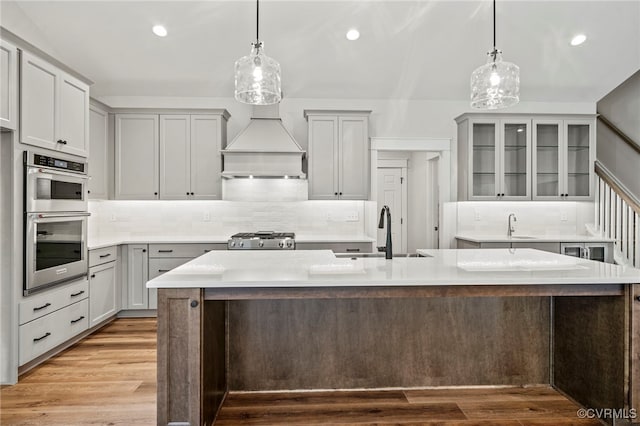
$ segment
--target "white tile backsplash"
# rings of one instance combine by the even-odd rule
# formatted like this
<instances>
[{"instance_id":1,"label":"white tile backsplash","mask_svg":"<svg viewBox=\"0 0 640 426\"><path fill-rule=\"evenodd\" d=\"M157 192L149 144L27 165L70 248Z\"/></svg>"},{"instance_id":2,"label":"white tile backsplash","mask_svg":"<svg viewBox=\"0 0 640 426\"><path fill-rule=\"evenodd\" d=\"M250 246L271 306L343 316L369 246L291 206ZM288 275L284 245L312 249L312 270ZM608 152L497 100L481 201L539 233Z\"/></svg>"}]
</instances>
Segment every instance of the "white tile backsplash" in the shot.
<instances>
[{"instance_id":1,"label":"white tile backsplash","mask_svg":"<svg viewBox=\"0 0 640 426\"><path fill-rule=\"evenodd\" d=\"M511 213L515 213L517 220L515 224L516 234L525 235L583 235L587 233L586 224L594 222L594 204L590 202L565 202L541 201L499 202L457 202L457 234L473 234L496 235L507 234L508 218Z\"/></svg>"},{"instance_id":2,"label":"white tile backsplash","mask_svg":"<svg viewBox=\"0 0 640 426\"><path fill-rule=\"evenodd\" d=\"M268 201L169 201L165 200L143 201L106 200L104 201L90 201L89 239L97 239L125 237L166 236L178 236L182 237L207 235L225 238L237 232L268 231L291 231L306 235L375 236L375 219L376 207L374 202L368 201Z\"/></svg>"},{"instance_id":3,"label":"white tile backsplash","mask_svg":"<svg viewBox=\"0 0 640 426\"><path fill-rule=\"evenodd\" d=\"M303 201L308 200L308 180L304 179L285 179L279 178L275 179L261 178L250 179L248 178L238 178L234 179L224 179L222 183L223 200L232 201L258 201L262 202L299 201Z\"/></svg>"}]
</instances>

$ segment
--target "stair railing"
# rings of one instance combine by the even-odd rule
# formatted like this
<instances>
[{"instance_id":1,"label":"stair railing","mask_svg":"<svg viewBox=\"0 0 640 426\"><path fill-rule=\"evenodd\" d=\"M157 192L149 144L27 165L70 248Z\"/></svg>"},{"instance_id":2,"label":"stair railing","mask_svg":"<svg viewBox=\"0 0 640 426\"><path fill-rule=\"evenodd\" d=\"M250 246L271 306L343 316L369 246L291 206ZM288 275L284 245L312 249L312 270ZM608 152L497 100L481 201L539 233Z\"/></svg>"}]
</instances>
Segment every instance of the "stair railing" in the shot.
<instances>
[{"instance_id":1,"label":"stair railing","mask_svg":"<svg viewBox=\"0 0 640 426\"><path fill-rule=\"evenodd\" d=\"M595 166L595 224L598 231L603 235L615 240L614 256L617 263L640 267L640 201L600 162L596 161Z\"/></svg>"}]
</instances>

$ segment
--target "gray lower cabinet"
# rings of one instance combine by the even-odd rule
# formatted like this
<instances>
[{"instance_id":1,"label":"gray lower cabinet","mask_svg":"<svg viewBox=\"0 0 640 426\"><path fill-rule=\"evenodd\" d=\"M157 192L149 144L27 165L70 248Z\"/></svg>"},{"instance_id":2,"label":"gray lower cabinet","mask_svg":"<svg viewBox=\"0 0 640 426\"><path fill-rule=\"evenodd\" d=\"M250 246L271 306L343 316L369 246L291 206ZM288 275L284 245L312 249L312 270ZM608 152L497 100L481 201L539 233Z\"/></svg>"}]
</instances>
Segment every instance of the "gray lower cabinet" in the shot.
<instances>
[{"instance_id":1,"label":"gray lower cabinet","mask_svg":"<svg viewBox=\"0 0 640 426\"><path fill-rule=\"evenodd\" d=\"M19 304L19 365L23 365L30 361L62 344L87 329L89 316L88 309L88 282L84 277L66 285L27 298Z\"/></svg>"},{"instance_id":2,"label":"gray lower cabinet","mask_svg":"<svg viewBox=\"0 0 640 426\"><path fill-rule=\"evenodd\" d=\"M119 293L117 285L116 260L100 265L91 267L89 271L89 288L90 298L89 309L90 321L89 326L92 327L117 314L120 306Z\"/></svg>"},{"instance_id":3,"label":"gray lower cabinet","mask_svg":"<svg viewBox=\"0 0 640 426\"><path fill-rule=\"evenodd\" d=\"M296 250L331 250L335 253L369 253L373 252L373 242L296 242Z\"/></svg>"},{"instance_id":4,"label":"gray lower cabinet","mask_svg":"<svg viewBox=\"0 0 640 426\"><path fill-rule=\"evenodd\" d=\"M152 279L212 250L226 250L226 243L178 243L176 244L130 244L123 247L123 258L127 262L123 265L125 284L122 300L122 308L126 310L157 310L157 289L147 288L145 283Z\"/></svg>"},{"instance_id":5,"label":"gray lower cabinet","mask_svg":"<svg viewBox=\"0 0 640 426\"><path fill-rule=\"evenodd\" d=\"M148 244L130 244L125 247L126 254L123 253L123 259L126 259L125 275L126 277L126 289L123 300L123 308L132 310L149 309L148 302L148 292L146 286L148 279Z\"/></svg>"},{"instance_id":6,"label":"gray lower cabinet","mask_svg":"<svg viewBox=\"0 0 640 426\"><path fill-rule=\"evenodd\" d=\"M555 253L560 253L560 242L528 242L524 241L510 242L473 242L461 239L457 239L457 249L471 249L475 248L486 249L513 248L528 248Z\"/></svg>"}]
</instances>

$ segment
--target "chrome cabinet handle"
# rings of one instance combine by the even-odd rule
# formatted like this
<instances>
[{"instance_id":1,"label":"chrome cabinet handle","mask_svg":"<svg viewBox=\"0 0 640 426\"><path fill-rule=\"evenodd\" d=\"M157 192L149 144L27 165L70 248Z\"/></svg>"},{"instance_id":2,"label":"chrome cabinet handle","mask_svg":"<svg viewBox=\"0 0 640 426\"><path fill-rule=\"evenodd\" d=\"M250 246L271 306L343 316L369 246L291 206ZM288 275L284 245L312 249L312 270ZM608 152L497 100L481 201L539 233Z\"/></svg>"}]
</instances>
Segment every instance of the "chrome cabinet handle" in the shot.
<instances>
[{"instance_id":1,"label":"chrome cabinet handle","mask_svg":"<svg viewBox=\"0 0 640 426\"><path fill-rule=\"evenodd\" d=\"M71 294L71 297L76 297L83 294L86 291L82 290L76 293ZM95 277L95 274L94 275Z\"/></svg>"},{"instance_id":2,"label":"chrome cabinet handle","mask_svg":"<svg viewBox=\"0 0 640 426\"><path fill-rule=\"evenodd\" d=\"M171 249L167 250L158 250L159 253L171 253L174 251Z\"/></svg>"},{"instance_id":3,"label":"chrome cabinet handle","mask_svg":"<svg viewBox=\"0 0 640 426\"><path fill-rule=\"evenodd\" d=\"M100 255L99 258L105 258L111 256L111 255L110 253L106 253L108 254Z\"/></svg>"}]
</instances>

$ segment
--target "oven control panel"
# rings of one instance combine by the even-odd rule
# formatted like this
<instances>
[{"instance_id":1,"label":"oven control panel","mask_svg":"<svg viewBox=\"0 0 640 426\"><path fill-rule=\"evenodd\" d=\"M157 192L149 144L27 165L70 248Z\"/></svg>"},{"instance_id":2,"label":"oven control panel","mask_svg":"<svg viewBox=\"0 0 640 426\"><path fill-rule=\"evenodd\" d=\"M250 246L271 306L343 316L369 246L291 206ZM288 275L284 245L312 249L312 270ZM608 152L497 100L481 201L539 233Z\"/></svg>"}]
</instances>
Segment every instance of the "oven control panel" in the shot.
<instances>
[{"instance_id":1,"label":"oven control panel","mask_svg":"<svg viewBox=\"0 0 640 426\"><path fill-rule=\"evenodd\" d=\"M60 159L53 157L38 154L32 153L34 154L28 154L27 163L28 165L45 167L59 169L77 173L86 173L86 163L72 161Z\"/></svg>"}]
</instances>

